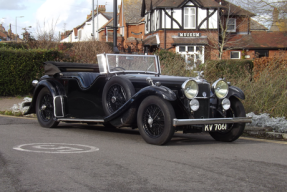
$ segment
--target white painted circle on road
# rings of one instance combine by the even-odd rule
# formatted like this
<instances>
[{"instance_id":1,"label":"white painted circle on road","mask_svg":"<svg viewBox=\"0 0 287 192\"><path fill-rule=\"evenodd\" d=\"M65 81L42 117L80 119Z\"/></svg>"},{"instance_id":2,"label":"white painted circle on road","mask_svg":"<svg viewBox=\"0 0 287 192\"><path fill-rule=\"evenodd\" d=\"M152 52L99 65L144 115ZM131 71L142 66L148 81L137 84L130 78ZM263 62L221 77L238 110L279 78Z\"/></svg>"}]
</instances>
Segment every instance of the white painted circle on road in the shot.
<instances>
[{"instance_id":1,"label":"white painted circle on road","mask_svg":"<svg viewBox=\"0 0 287 192\"><path fill-rule=\"evenodd\" d=\"M13 149L21 151L29 152L46 153L81 153L94 152L99 150L99 148L92 146L83 145L77 144L55 143L33 143L29 144L24 144L17 146L13 147Z\"/></svg>"}]
</instances>

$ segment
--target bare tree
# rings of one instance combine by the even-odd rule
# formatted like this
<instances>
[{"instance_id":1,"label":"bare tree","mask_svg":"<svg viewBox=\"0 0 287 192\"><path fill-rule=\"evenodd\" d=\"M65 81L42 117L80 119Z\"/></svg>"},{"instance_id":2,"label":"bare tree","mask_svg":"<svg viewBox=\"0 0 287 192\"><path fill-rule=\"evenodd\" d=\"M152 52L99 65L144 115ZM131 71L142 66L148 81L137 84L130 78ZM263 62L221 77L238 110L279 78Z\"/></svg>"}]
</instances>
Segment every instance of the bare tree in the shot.
<instances>
[{"instance_id":1,"label":"bare tree","mask_svg":"<svg viewBox=\"0 0 287 192\"><path fill-rule=\"evenodd\" d=\"M44 48L46 49L51 48L56 44L54 43L59 41L59 37L55 30L57 24L58 18L56 21L52 20L50 23L45 21L45 19L42 25L38 22L37 21L36 32L36 38L38 42L39 48Z\"/></svg>"},{"instance_id":2,"label":"bare tree","mask_svg":"<svg viewBox=\"0 0 287 192\"><path fill-rule=\"evenodd\" d=\"M228 50L235 49L244 49L249 44L243 44L242 42L243 38L245 42L250 38L249 33L249 28L250 16L254 15L250 12L245 10L240 7L226 1L223 1L222 4L225 8L221 9L219 16L219 33L217 38L211 31L208 36L209 44L210 47L218 51L218 59L222 59L224 52ZM240 33L239 35L237 30L241 28L246 29L246 31Z\"/></svg>"},{"instance_id":3,"label":"bare tree","mask_svg":"<svg viewBox=\"0 0 287 192\"><path fill-rule=\"evenodd\" d=\"M287 0L236 0L236 4L237 4L250 11L254 12L257 16L256 15L256 20L268 27L271 29L269 30L286 31L287 29ZM273 29L270 28L273 27Z\"/></svg>"}]
</instances>

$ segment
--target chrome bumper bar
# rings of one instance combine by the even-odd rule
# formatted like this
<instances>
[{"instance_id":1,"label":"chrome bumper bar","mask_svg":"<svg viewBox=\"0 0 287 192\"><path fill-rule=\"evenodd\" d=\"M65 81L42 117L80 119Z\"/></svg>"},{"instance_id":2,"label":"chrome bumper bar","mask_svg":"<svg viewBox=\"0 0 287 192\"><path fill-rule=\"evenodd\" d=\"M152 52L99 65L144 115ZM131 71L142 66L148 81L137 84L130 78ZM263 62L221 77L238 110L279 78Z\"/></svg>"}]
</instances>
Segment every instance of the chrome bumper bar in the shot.
<instances>
[{"instance_id":1,"label":"chrome bumper bar","mask_svg":"<svg viewBox=\"0 0 287 192\"><path fill-rule=\"evenodd\" d=\"M200 119L173 119L173 126L177 126L190 125L197 125L201 124L205 125L210 124L230 123L251 123L252 121L252 117L238 117L236 118L218 118Z\"/></svg>"}]
</instances>

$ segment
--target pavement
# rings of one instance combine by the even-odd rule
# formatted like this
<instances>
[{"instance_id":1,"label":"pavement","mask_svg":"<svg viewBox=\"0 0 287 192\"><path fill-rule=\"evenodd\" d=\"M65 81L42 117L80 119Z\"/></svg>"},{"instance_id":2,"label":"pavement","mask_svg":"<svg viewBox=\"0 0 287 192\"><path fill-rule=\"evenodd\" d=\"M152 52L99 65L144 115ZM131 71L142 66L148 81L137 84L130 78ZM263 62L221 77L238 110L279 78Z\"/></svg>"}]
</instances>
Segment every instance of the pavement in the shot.
<instances>
[{"instance_id":1,"label":"pavement","mask_svg":"<svg viewBox=\"0 0 287 192\"><path fill-rule=\"evenodd\" d=\"M259 138L266 138L280 140L287 140L287 133L281 133L273 132L273 129L269 127L258 127L246 126L245 130L244 132L245 136L249 136ZM14 104L18 104L23 102L24 97L6 97L0 96L0 111L10 111Z\"/></svg>"},{"instance_id":2,"label":"pavement","mask_svg":"<svg viewBox=\"0 0 287 192\"><path fill-rule=\"evenodd\" d=\"M17 104L23 102L24 97L8 97L0 96L0 111L8 111L6 110L10 111L14 104Z\"/></svg>"}]
</instances>

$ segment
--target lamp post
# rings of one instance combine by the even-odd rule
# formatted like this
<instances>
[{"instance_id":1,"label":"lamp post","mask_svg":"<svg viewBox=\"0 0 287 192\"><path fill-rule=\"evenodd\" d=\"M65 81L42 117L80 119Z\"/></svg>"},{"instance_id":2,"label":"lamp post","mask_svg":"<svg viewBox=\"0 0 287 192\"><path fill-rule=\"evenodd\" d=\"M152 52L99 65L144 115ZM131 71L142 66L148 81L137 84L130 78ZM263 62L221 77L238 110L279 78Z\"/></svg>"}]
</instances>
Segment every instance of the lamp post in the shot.
<instances>
[{"instance_id":1,"label":"lamp post","mask_svg":"<svg viewBox=\"0 0 287 192\"><path fill-rule=\"evenodd\" d=\"M16 27L15 25L16 29L16 34L15 32L16 39L16 43L17 41L17 18L23 18L25 16L16 16Z\"/></svg>"},{"instance_id":2,"label":"lamp post","mask_svg":"<svg viewBox=\"0 0 287 192\"><path fill-rule=\"evenodd\" d=\"M94 0L92 0L92 35L93 41L95 39L94 24ZM99 22L98 16L99 18L98 13L98 6L99 8L98 4L98 0L97 1L97 31L96 29L97 35L97 40L99 40L98 35L98 20Z\"/></svg>"}]
</instances>

